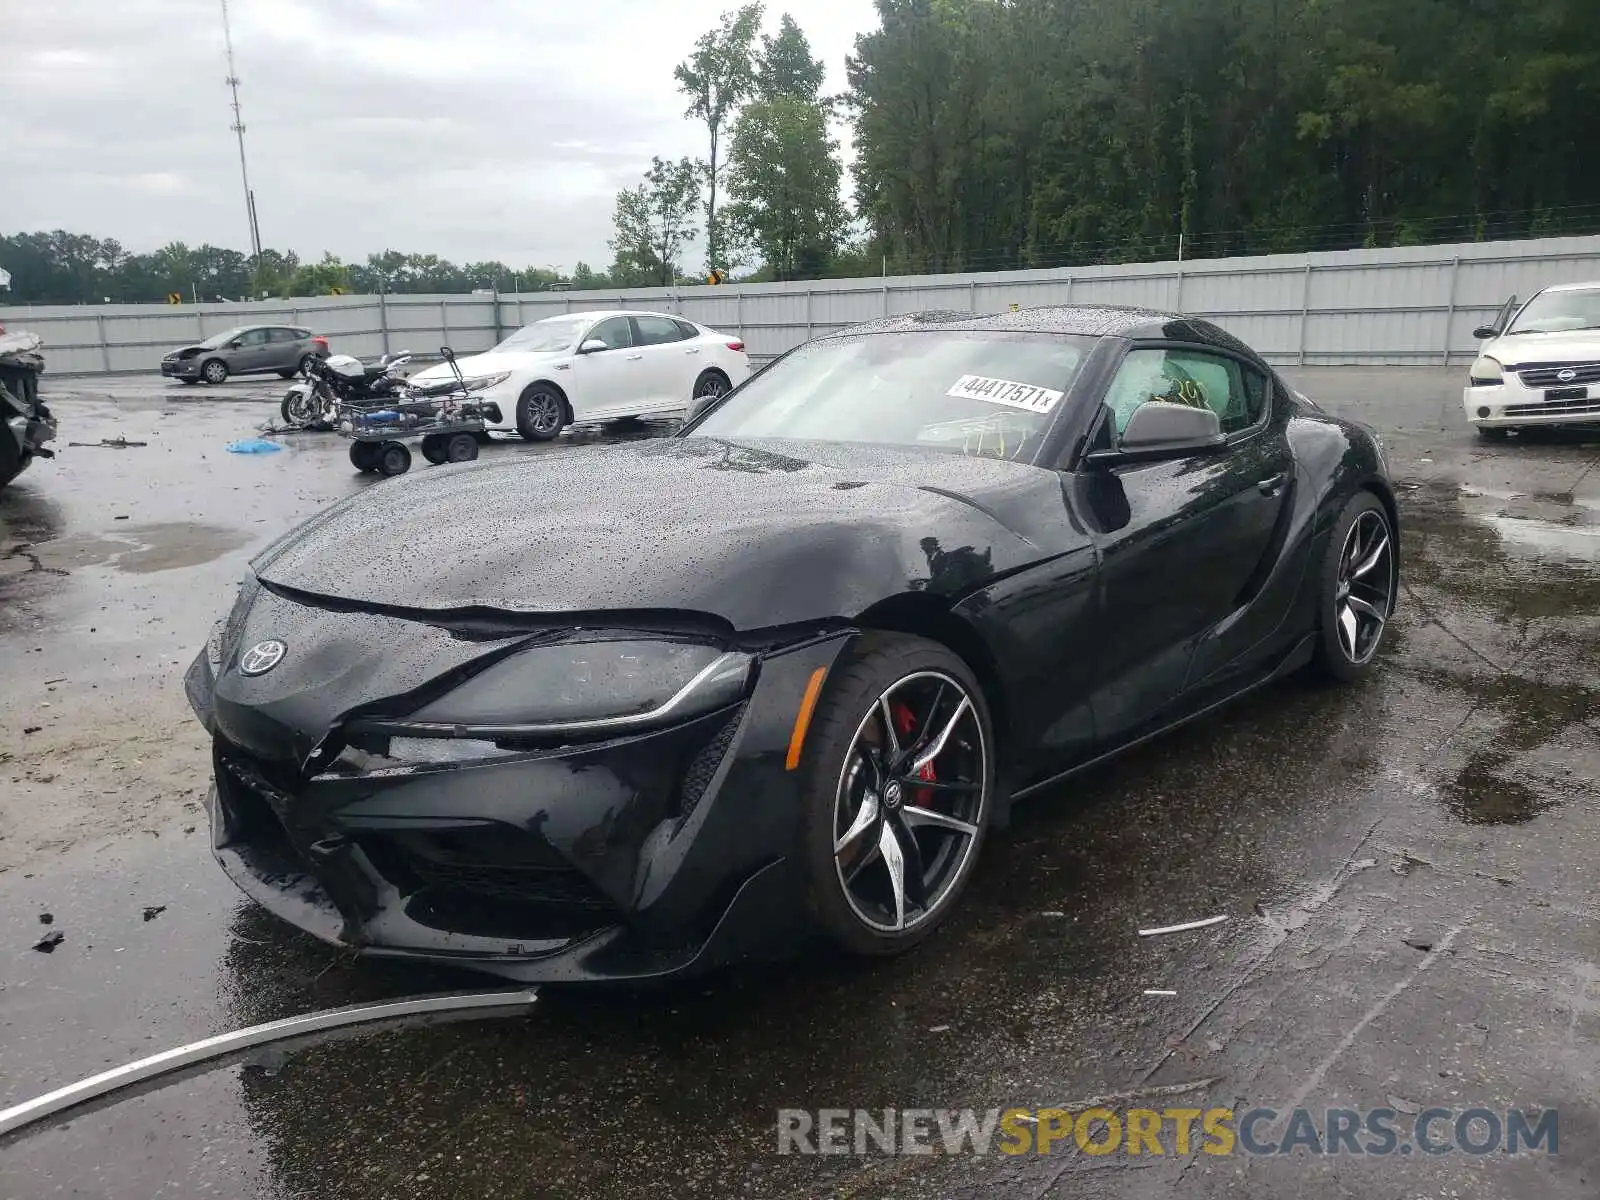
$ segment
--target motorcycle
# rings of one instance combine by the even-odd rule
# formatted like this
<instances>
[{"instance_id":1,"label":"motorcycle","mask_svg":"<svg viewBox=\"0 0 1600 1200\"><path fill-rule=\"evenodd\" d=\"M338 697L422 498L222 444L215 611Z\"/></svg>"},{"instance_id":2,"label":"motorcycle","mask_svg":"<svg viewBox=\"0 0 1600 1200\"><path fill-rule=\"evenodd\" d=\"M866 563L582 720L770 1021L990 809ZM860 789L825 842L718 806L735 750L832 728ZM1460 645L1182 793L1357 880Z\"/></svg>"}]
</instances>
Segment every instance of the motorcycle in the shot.
<instances>
[{"instance_id":1,"label":"motorcycle","mask_svg":"<svg viewBox=\"0 0 1600 1200\"><path fill-rule=\"evenodd\" d=\"M409 350L383 357L376 364L368 365L349 355L335 355L325 359L310 356L301 364L302 379L287 390L280 406L281 417L288 428L323 431L332 429L340 405L383 407L403 395L406 385L401 369L412 359Z\"/></svg>"},{"instance_id":2,"label":"motorcycle","mask_svg":"<svg viewBox=\"0 0 1600 1200\"><path fill-rule=\"evenodd\" d=\"M36 458L53 458L54 454L44 443L54 440L57 430L55 418L39 397L38 379L44 368L44 360L39 351L43 341L36 334L24 332L9 333L0 325L0 487L6 486Z\"/></svg>"}]
</instances>

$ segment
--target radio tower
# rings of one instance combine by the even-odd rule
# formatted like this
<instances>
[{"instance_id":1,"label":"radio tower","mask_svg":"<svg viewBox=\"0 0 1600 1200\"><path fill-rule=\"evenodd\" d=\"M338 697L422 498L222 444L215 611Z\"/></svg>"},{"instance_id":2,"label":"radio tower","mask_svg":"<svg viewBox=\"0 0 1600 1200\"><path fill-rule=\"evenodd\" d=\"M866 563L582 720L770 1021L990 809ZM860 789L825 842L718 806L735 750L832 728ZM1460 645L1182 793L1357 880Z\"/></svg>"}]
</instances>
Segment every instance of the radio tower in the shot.
<instances>
[{"instance_id":1,"label":"radio tower","mask_svg":"<svg viewBox=\"0 0 1600 1200\"><path fill-rule=\"evenodd\" d=\"M246 201L252 259L258 268L262 250L254 198L249 182L244 143L245 126L242 119L238 90L239 80L236 74L228 11L228 0L221 0L221 5L228 71L228 76L225 81L231 92L231 105L235 121L230 127L237 135L242 182Z\"/></svg>"}]
</instances>

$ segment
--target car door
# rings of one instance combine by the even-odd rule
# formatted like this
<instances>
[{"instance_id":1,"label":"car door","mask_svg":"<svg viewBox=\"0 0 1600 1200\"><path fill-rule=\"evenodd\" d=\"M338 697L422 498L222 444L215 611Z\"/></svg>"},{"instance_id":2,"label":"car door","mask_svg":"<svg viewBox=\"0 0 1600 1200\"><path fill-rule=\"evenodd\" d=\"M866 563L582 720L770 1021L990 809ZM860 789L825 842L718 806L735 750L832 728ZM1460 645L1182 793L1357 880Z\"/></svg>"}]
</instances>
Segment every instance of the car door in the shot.
<instances>
[{"instance_id":1,"label":"car door","mask_svg":"<svg viewBox=\"0 0 1600 1200\"><path fill-rule=\"evenodd\" d=\"M285 327L274 327L269 329L268 350L262 369L282 371L297 367L301 352L301 345L299 339L299 331Z\"/></svg>"},{"instance_id":2,"label":"car door","mask_svg":"<svg viewBox=\"0 0 1600 1200\"><path fill-rule=\"evenodd\" d=\"M571 386L567 389L576 422L610 419L649 410L643 352L635 346L631 319L625 315L602 319L584 335L571 366ZM604 349L582 350L583 345L595 341L604 343Z\"/></svg>"},{"instance_id":3,"label":"car door","mask_svg":"<svg viewBox=\"0 0 1600 1200\"><path fill-rule=\"evenodd\" d=\"M1094 708L1097 735L1104 744L1125 741L1180 714L1185 692L1259 642L1269 618L1253 608L1266 565L1271 563L1293 485L1293 461L1281 421L1272 421L1267 375L1246 360L1211 349L1179 344L1135 345L1124 358L1106 391L1102 419L1093 436L1095 444L1113 448L1136 408L1153 400L1207 406L1216 412L1227 441L1218 449L1161 460L1079 470L1075 483L1100 553L1100 608L1102 624Z\"/></svg>"},{"instance_id":4,"label":"car door","mask_svg":"<svg viewBox=\"0 0 1600 1200\"><path fill-rule=\"evenodd\" d=\"M229 349L228 364L231 373L238 374L269 369L271 354L269 339L270 330L265 326L246 330L235 339L235 346Z\"/></svg>"},{"instance_id":5,"label":"car door","mask_svg":"<svg viewBox=\"0 0 1600 1200\"><path fill-rule=\"evenodd\" d=\"M684 341L682 328L670 317L646 314L633 317L635 339L644 356L644 365L649 397L653 405L664 411L685 409L692 396L693 382L699 370L700 347L696 343Z\"/></svg>"}]
</instances>

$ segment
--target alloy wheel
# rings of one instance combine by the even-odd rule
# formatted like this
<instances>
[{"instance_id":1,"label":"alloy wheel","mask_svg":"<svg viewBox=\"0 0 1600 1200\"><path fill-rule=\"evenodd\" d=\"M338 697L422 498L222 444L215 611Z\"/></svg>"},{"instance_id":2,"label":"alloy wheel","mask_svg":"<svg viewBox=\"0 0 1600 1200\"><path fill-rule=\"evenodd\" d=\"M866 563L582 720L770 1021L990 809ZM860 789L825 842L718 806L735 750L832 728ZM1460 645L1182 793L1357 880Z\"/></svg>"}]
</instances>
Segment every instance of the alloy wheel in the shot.
<instances>
[{"instance_id":1,"label":"alloy wheel","mask_svg":"<svg viewBox=\"0 0 1600 1200\"><path fill-rule=\"evenodd\" d=\"M1388 523L1379 511L1369 508L1359 514L1348 532L1339 562L1334 604L1335 621L1340 648L1351 664L1362 665L1375 654L1393 606L1395 563L1393 540Z\"/></svg>"},{"instance_id":2,"label":"alloy wheel","mask_svg":"<svg viewBox=\"0 0 1600 1200\"><path fill-rule=\"evenodd\" d=\"M843 761L834 804L834 856L837 878L850 909L860 921L875 931L897 933L915 928L934 916L956 889L972 862L985 809L989 748L976 705L962 684L942 671L925 671L906 676L883 691L859 724Z\"/></svg>"},{"instance_id":3,"label":"alloy wheel","mask_svg":"<svg viewBox=\"0 0 1600 1200\"><path fill-rule=\"evenodd\" d=\"M725 382L720 376L708 374L701 379L695 391L694 400L717 399L729 389Z\"/></svg>"},{"instance_id":4,"label":"alloy wheel","mask_svg":"<svg viewBox=\"0 0 1600 1200\"><path fill-rule=\"evenodd\" d=\"M530 421L536 432L543 434L553 433L559 429L561 421L561 406L556 397L548 393L539 393L529 398L528 402Z\"/></svg>"}]
</instances>

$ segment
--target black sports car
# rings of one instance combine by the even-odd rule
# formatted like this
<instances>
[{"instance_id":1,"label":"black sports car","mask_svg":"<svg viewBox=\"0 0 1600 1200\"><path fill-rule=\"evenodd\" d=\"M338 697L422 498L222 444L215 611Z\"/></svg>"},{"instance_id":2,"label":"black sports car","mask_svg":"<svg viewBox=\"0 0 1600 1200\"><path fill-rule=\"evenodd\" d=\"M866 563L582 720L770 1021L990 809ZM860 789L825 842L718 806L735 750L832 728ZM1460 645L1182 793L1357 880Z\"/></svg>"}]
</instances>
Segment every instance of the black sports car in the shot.
<instances>
[{"instance_id":1,"label":"black sports car","mask_svg":"<svg viewBox=\"0 0 1600 1200\"><path fill-rule=\"evenodd\" d=\"M370 954L450 962L525 981L663 976L784 949L817 932L853 953L892 954L929 935L957 902L989 828L1006 819L1010 801L1310 662L1345 681L1370 671L1397 595L1397 516L1381 442L1368 428L1325 414L1236 339L1199 319L1128 309L1049 308L990 316L926 313L862 325L800 346L690 418L675 438L445 468L371 488L323 512L267 549L186 678L192 705L215 739L212 833L220 864L247 894L304 930Z\"/></svg>"}]
</instances>

